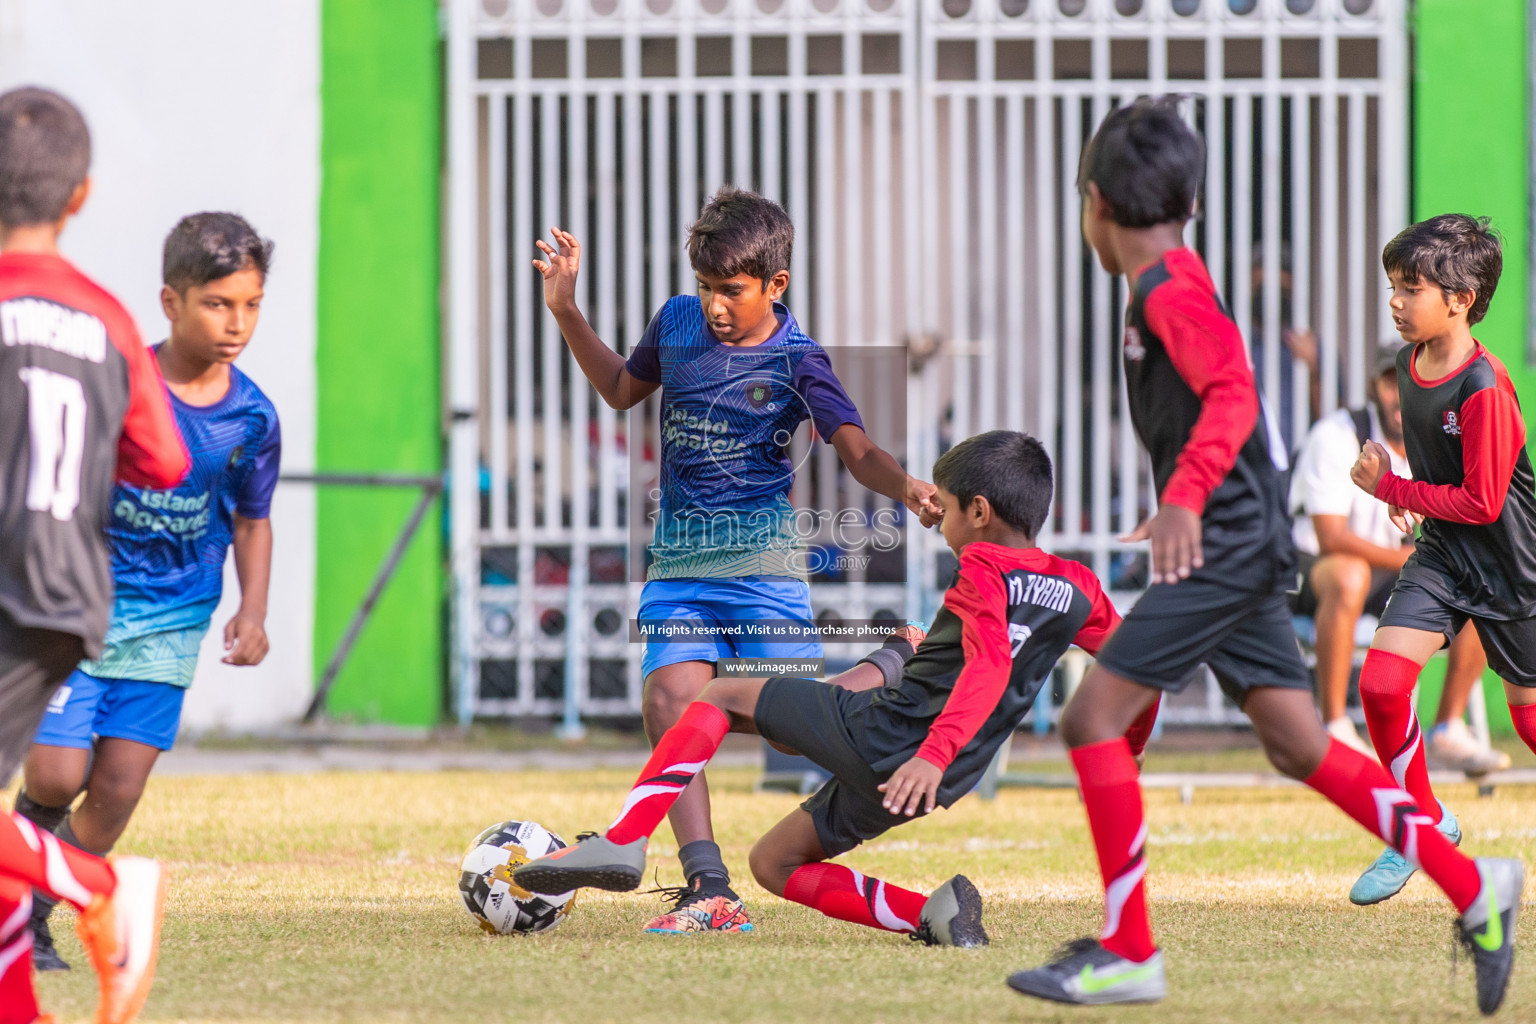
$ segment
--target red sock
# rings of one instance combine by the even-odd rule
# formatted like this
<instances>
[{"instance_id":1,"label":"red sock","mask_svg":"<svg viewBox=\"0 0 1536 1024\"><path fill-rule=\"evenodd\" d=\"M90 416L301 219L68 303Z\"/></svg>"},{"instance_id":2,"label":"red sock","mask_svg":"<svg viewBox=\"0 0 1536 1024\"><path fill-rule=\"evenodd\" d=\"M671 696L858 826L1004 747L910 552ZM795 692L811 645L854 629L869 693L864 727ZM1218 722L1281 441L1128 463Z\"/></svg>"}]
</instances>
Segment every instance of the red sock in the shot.
<instances>
[{"instance_id":1,"label":"red sock","mask_svg":"<svg viewBox=\"0 0 1536 1024\"><path fill-rule=\"evenodd\" d=\"M31 1024L39 1014L32 982L32 935L28 925L32 904L31 886L16 878L0 876L0 1024Z\"/></svg>"},{"instance_id":2,"label":"red sock","mask_svg":"<svg viewBox=\"0 0 1536 1024\"><path fill-rule=\"evenodd\" d=\"M1519 736L1532 751L1536 753L1536 704L1526 705L1516 705L1510 704L1509 709L1514 726Z\"/></svg>"},{"instance_id":3,"label":"red sock","mask_svg":"<svg viewBox=\"0 0 1536 1024\"><path fill-rule=\"evenodd\" d=\"M618 817L609 827L605 838L622 845L651 835L678 797L714 754L729 729L729 718L718 707L696 700L689 704L674 726L664 733L625 801Z\"/></svg>"},{"instance_id":4,"label":"red sock","mask_svg":"<svg viewBox=\"0 0 1536 1024\"><path fill-rule=\"evenodd\" d=\"M1412 691L1422 667L1408 658L1371 648L1367 655L1359 679L1359 688L1370 737L1382 765L1388 769L1400 788L1411 795L1422 813L1438 824L1442 816L1439 802L1430 786L1420 726L1412 704Z\"/></svg>"},{"instance_id":5,"label":"red sock","mask_svg":"<svg viewBox=\"0 0 1536 1024\"><path fill-rule=\"evenodd\" d=\"M1136 757L1142 754L1155 726L1160 706L1161 695L1159 692L1150 706L1144 710L1131 725L1125 734L1132 756Z\"/></svg>"},{"instance_id":6,"label":"red sock","mask_svg":"<svg viewBox=\"0 0 1536 1024\"><path fill-rule=\"evenodd\" d=\"M61 842L52 834L38 829L29 821L17 815L0 815L0 876L20 879L56 898L66 900L82 910L89 905L94 895L110 895L116 886L115 876L105 860Z\"/></svg>"},{"instance_id":7,"label":"red sock","mask_svg":"<svg viewBox=\"0 0 1536 1024\"><path fill-rule=\"evenodd\" d=\"M791 874L785 888L784 898L809 907L835 919L895 932L909 933L916 930L926 896L894 886L841 865L823 862L802 865Z\"/></svg>"},{"instance_id":8,"label":"red sock","mask_svg":"<svg viewBox=\"0 0 1536 1024\"><path fill-rule=\"evenodd\" d=\"M1106 891L1106 910L1101 942L1108 950L1135 961L1144 961L1156 951L1150 931L1144 892L1146 826L1137 769L1127 739L1119 738L1086 745L1070 750L1082 793Z\"/></svg>"},{"instance_id":9,"label":"red sock","mask_svg":"<svg viewBox=\"0 0 1536 1024\"><path fill-rule=\"evenodd\" d=\"M1421 811L1410 794L1397 787L1383 767L1357 751L1333 739L1321 764L1305 782L1428 874L1462 912L1473 904L1482 885L1474 861L1459 852Z\"/></svg>"}]
</instances>

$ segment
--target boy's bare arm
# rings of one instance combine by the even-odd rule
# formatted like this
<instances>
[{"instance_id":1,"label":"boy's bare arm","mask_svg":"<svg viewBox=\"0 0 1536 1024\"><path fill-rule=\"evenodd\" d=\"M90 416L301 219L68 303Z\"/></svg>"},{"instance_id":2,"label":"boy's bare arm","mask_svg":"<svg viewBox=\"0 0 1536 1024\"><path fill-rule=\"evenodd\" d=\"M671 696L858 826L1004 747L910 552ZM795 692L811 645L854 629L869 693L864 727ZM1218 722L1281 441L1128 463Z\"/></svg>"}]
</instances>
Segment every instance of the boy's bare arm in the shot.
<instances>
[{"instance_id":1,"label":"boy's bare arm","mask_svg":"<svg viewBox=\"0 0 1536 1024\"><path fill-rule=\"evenodd\" d=\"M892 455L876 445L860 427L849 423L841 426L833 433L831 441L843 462L857 481L869 489L901 502L918 516L924 527L935 525L942 517L942 509L937 500L937 488L932 484L908 475Z\"/></svg>"},{"instance_id":2,"label":"boy's bare arm","mask_svg":"<svg viewBox=\"0 0 1536 1024\"><path fill-rule=\"evenodd\" d=\"M570 233L556 227L551 229L558 249L539 239L535 243L546 258L533 260L532 265L543 275L545 300L581 370L609 406L621 410L632 407L656 390L659 384L637 380L625 370L625 359L599 338L577 306L575 299L575 284L579 270L581 247L579 241Z\"/></svg>"},{"instance_id":3,"label":"boy's bare arm","mask_svg":"<svg viewBox=\"0 0 1536 1024\"><path fill-rule=\"evenodd\" d=\"M236 614L226 625L224 632L224 647L229 653L221 660L226 664L244 666L260 664L270 648L264 627L270 576L272 545L272 532L269 518L251 519L236 513L234 517L233 546L237 576L241 590L241 604Z\"/></svg>"}]
</instances>

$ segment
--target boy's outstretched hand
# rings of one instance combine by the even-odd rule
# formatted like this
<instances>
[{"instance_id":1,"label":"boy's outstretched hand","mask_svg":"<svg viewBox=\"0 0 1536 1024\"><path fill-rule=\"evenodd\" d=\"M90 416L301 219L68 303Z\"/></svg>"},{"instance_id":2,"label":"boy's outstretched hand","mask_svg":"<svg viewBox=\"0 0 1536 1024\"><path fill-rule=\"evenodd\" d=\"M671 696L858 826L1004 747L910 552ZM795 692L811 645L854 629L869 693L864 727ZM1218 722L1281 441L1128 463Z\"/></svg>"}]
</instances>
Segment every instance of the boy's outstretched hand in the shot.
<instances>
[{"instance_id":1,"label":"boy's outstretched hand","mask_svg":"<svg viewBox=\"0 0 1536 1024\"><path fill-rule=\"evenodd\" d=\"M1175 504L1162 504L1155 516L1144 522L1133 532L1120 538L1121 542L1130 543L1151 540L1151 565L1149 583L1154 584L1164 583L1173 584L1189 576L1191 571L1203 566L1200 516L1192 510Z\"/></svg>"},{"instance_id":2,"label":"boy's outstretched hand","mask_svg":"<svg viewBox=\"0 0 1536 1024\"><path fill-rule=\"evenodd\" d=\"M1367 493L1374 496L1376 489L1382 477L1390 470L1390 457L1386 449L1374 440L1368 439L1364 444L1360 454L1350 473L1352 481Z\"/></svg>"},{"instance_id":3,"label":"boy's outstretched hand","mask_svg":"<svg viewBox=\"0 0 1536 1024\"><path fill-rule=\"evenodd\" d=\"M878 789L884 794L883 807L890 813L914 816L921 806L923 814L932 812L936 805L936 796L943 774L942 769L923 758L914 756L899 767Z\"/></svg>"},{"instance_id":4,"label":"boy's outstretched hand","mask_svg":"<svg viewBox=\"0 0 1536 1024\"><path fill-rule=\"evenodd\" d=\"M534 259L531 264L543 276L545 301L550 310L555 313L575 308L575 284L579 269L581 245L573 235L557 227L552 227L551 231L558 249L539 239L534 242L545 256L544 260Z\"/></svg>"},{"instance_id":5,"label":"boy's outstretched hand","mask_svg":"<svg viewBox=\"0 0 1536 1024\"><path fill-rule=\"evenodd\" d=\"M934 484L908 476L904 497L904 503L908 509L918 516L923 527L932 527L942 521L944 510L938 499L938 489Z\"/></svg>"},{"instance_id":6,"label":"boy's outstretched hand","mask_svg":"<svg viewBox=\"0 0 1536 1024\"><path fill-rule=\"evenodd\" d=\"M237 666L255 666L263 660L269 649L269 642L262 622L253 616L238 613L227 624L224 631L224 648L229 652L221 661L226 664Z\"/></svg>"}]
</instances>

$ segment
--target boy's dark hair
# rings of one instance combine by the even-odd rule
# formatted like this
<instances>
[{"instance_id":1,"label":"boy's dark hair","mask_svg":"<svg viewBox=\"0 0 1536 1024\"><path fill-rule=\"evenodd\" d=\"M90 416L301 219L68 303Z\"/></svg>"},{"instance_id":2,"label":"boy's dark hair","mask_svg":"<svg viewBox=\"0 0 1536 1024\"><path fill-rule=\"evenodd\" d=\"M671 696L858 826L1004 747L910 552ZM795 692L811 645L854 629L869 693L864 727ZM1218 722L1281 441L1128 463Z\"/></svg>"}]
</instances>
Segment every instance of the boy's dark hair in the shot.
<instances>
[{"instance_id":1,"label":"boy's dark hair","mask_svg":"<svg viewBox=\"0 0 1536 1024\"><path fill-rule=\"evenodd\" d=\"M745 273L766 283L777 273L789 269L794 238L794 227L786 212L778 203L756 193L727 185L720 188L710 199L689 231L687 242L688 255L693 269L713 277L728 278Z\"/></svg>"},{"instance_id":2,"label":"boy's dark hair","mask_svg":"<svg viewBox=\"0 0 1536 1024\"><path fill-rule=\"evenodd\" d=\"M0 223L11 228L58 222L63 215L76 188L87 179L91 158L90 133L79 110L68 100L54 91L36 87L20 87L0 95Z\"/></svg>"},{"instance_id":3,"label":"boy's dark hair","mask_svg":"<svg viewBox=\"0 0 1536 1024\"><path fill-rule=\"evenodd\" d=\"M1440 287L1447 301L1454 292L1471 291L1476 294L1466 316L1469 327L1484 319L1502 271L1502 239L1486 217L1475 218L1464 214L1443 214L1411 225L1399 233L1383 248L1382 260L1387 274L1396 274L1406 283L1428 282Z\"/></svg>"},{"instance_id":4,"label":"boy's dark hair","mask_svg":"<svg viewBox=\"0 0 1536 1024\"><path fill-rule=\"evenodd\" d=\"M189 287L200 286L245 269L256 269L265 280L274 246L270 240L263 239L242 216L226 212L204 212L183 217L165 239L163 259L163 282L184 296Z\"/></svg>"},{"instance_id":5,"label":"boy's dark hair","mask_svg":"<svg viewBox=\"0 0 1536 1024\"><path fill-rule=\"evenodd\" d=\"M1177 96L1143 98L1114 110L1108 115L1082 150L1077 180L1078 193L1086 197L1088 182L1094 183L1111 207L1114 222L1122 227L1139 228L1167 222L1183 222L1192 216L1205 162L1203 142L1177 113Z\"/></svg>"},{"instance_id":6,"label":"boy's dark hair","mask_svg":"<svg viewBox=\"0 0 1536 1024\"><path fill-rule=\"evenodd\" d=\"M1036 538L1048 514L1053 492L1053 475L1050 457L1038 440L1026 434L1005 430L994 430L965 439L940 457L933 466L933 482L957 497L963 509L978 495L986 498L1000 519L1031 537Z\"/></svg>"}]
</instances>

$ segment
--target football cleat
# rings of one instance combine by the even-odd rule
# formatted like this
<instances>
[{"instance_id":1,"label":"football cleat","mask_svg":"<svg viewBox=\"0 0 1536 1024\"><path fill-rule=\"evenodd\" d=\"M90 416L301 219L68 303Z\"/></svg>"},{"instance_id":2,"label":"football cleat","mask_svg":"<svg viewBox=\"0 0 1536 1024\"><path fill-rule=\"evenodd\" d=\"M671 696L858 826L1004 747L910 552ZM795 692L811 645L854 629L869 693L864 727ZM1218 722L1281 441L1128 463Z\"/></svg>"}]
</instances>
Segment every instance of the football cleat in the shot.
<instances>
[{"instance_id":1,"label":"football cleat","mask_svg":"<svg viewBox=\"0 0 1536 1024\"><path fill-rule=\"evenodd\" d=\"M943 945L964 948L980 948L990 943L982 924L982 900L975 886L964 875L957 875L936 888L925 902L920 913L919 927L908 937L931 946Z\"/></svg>"},{"instance_id":2,"label":"football cleat","mask_svg":"<svg viewBox=\"0 0 1536 1024\"><path fill-rule=\"evenodd\" d=\"M1483 884L1476 900L1455 922L1456 937L1470 954L1475 967L1478 1007L1483 1014L1491 1015L1498 1009L1503 999L1513 963L1517 921L1524 881L1523 863L1514 859L1476 858L1475 862Z\"/></svg>"},{"instance_id":3,"label":"football cleat","mask_svg":"<svg viewBox=\"0 0 1536 1024\"><path fill-rule=\"evenodd\" d=\"M138 856L109 858L117 883L110 897L97 896L78 918L76 930L99 976L100 997L95 1024L127 1024L135 1018L146 1000L153 980L167 891L167 877L158 862Z\"/></svg>"},{"instance_id":4,"label":"football cleat","mask_svg":"<svg viewBox=\"0 0 1536 1024\"><path fill-rule=\"evenodd\" d=\"M562 894L577 888L588 887L618 892L633 891L641 882L646 860L647 839L643 837L621 846L595 833L582 833L574 845L519 865L513 872L513 883L531 892L545 894Z\"/></svg>"},{"instance_id":5,"label":"football cleat","mask_svg":"<svg viewBox=\"0 0 1536 1024\"><path fill-rule=\"evenodd\" d=\"M908 642L914 652L926 638L927 634L925 626L921 623L914 621L909 621L891 632L887 638L887 642L894 637L900 636Z\"/></svg>"},{"instance_id":6,"label":"football cleat","mask_svg":"<svg viewBox=\"0 0 1536 1024\"><path fill-rule=\"evenodd\" d=\"M1166 981L1162 954L1158 950L1142 962L1133 961L1105 949L1097 939L1083 938L1070 943L1058 950L1053 961L1039 968L1010 975L1006 984L1020 993L1057 1002L1084 1005L1150 1002L1161 1000L1166 994Z\"/></svg>"},{"instance_id":7,"label":"football cleat","mask_svg":"<svg viewBox=\"0 0 1536 1024\"><path fill-rule=\"evenodd\" d=\"M48 921L52 906L34 900L34 907L30 925L33 937L33 967L39 972L71 971L71 965L58 954Z\"/></svg>"},{"instance_id":8,"label":"football cleat","mask_svg":"<svg viewBox=\"0 0 1536 1024\"><path fill-rule=\"evenodd\" d=\"M728 884L711 874L699 875L693 887L662 887L652 890L675 902L673 909L649 921L644 930L648 933L671 935L696 934L706 932L752 932L754 928L741 900Z\"/></svg>"},{"instance_id":9,"label":"football cleat","mask_svg":"<svg viewBox=\"0 0 1536 1024\"><path fill-rule=\"evenodd\" d=\"M1417 869L1395 850L1388 847L1356 881L1349 892L1349 901L1360 906L1372 905L1385 901L1400 892ZM1458 822L1454 815L1441 803L1442 818L1436 827L1454 845L1459 846L1462 837Z\"/></svg>"}]
</instances>

